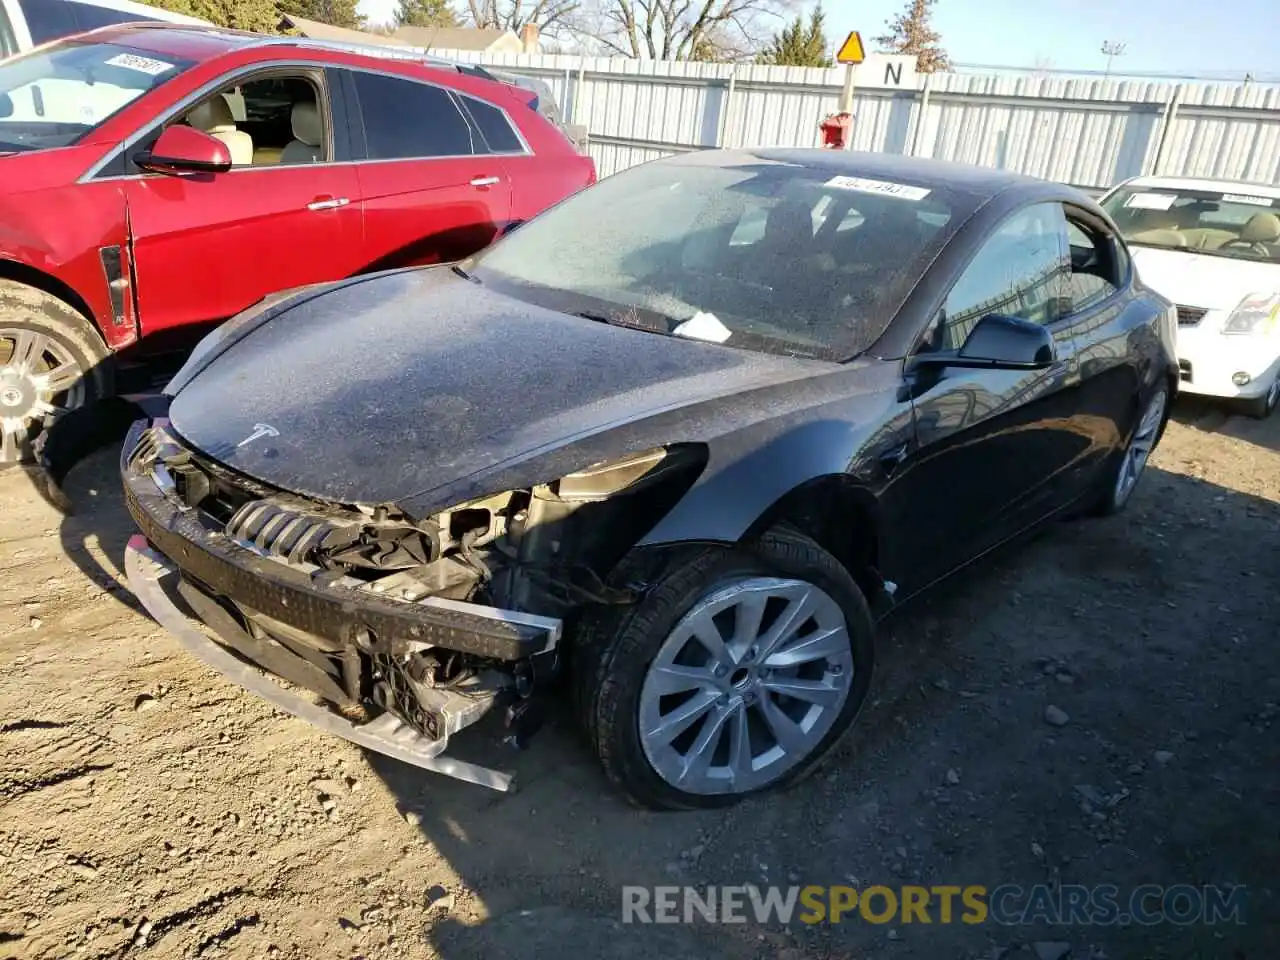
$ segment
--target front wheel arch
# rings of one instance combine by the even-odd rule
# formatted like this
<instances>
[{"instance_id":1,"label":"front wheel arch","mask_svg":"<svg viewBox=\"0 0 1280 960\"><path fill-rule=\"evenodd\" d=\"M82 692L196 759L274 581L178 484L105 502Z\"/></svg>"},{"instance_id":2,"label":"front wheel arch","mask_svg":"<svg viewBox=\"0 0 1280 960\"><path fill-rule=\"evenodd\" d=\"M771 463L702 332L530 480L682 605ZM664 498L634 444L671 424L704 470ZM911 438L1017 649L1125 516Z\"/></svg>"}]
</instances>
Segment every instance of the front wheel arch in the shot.
<instances>
[{"instance_id":1,"label":"front wheel arch","mask_svg":"<svg viewBox=\"0 0 1280 960\"><path fill-rule=\"evenodd\" d=\"M103 342L105 348L107 343L100 323L85 299L73 288L55 276L20 261L0 257L0 281L7 280L39 290L61 301L81 315L84 321Z\"/></svg>"},{"instance_id":2,"label":"front wheel arch","mask_svg":"<svg viewBox=\"0 0 1280 960\"><path fill-rule=\"evenodd\" d=\"M815 478L793 488L763 511L742 539L748 541L757 539L771 529L787 526L807 537L838 560L854 579L874 609L888 601L881 565L885 553L879 505L872 493L845 475L828 475Z\"/></svg>"}]
</instances>

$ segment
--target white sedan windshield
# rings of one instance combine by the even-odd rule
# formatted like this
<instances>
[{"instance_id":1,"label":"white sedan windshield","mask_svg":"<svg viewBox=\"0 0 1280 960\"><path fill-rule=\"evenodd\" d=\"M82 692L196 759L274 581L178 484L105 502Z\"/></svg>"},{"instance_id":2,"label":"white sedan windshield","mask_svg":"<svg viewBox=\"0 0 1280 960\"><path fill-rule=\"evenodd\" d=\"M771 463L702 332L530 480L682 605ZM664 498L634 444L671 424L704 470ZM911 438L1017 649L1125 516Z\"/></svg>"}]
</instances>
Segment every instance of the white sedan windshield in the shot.
<instances>
[{"instance_id":1,"label":"white sedan windshield","mask_svg":"<svg viewBox=\"0 0 1280 960\"><path fill-rule=\"evenodd\" d=\"M34 50L26 54L0 62L0 151L18 151L64 146L75 142L133 100L184 71L191 62L121 45L70 40Z\"/></svg>"},{"instance_id":2,"label":"white sedan windshield","mask_svg":"<svg viewBox=\"0 0 1280 960\"><path fill-rule=\"evenodd\" d=\"M1244 260L1280 263L1280 198L1222 191L1210 191L1150 186L1136 186L1119 189L1102 204L1130 244L1184 250L1195 253Z\"/></svg>"}]
</instances>

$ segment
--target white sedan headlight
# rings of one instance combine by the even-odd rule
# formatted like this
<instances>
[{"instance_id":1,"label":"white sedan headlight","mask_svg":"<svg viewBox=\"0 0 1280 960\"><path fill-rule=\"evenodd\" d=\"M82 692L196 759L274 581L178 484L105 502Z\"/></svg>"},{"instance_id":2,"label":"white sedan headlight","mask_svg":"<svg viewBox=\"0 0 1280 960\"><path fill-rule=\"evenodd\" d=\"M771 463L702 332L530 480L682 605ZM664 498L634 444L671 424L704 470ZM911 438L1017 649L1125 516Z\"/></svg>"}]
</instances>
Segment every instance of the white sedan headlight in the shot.
<instances>
[{"instance_id":1,"label":"white sedan headlight","mask_svg":"<svg viewBox=\"0 0 1280 960\"><path fill-rule=\"evenodd\" d=\"M1222 328L1222 333L1228 335L1268 334L1280 329L1280 294L1272 293L1253 293L1244 297L1228 316Z\"/></svg>"}]
</instances>

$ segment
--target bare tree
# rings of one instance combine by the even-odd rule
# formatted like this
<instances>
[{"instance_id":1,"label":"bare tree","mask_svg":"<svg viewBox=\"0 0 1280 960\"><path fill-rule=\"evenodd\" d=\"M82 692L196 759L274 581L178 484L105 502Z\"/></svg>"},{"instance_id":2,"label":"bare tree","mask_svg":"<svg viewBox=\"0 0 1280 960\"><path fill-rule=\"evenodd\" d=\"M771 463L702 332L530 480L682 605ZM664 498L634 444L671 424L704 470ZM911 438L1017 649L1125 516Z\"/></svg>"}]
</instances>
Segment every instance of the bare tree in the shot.
<instances>
[{"instance_id":1,"label":"bare tree","mask_svg":"<svg viewBox=\"0 0 1280 960\"><path fill-rule=\"evenodd\" d=\"M554 35L573 29L575 17L582 5L581 0L467 0L469 18L473 26L484 28L509 29L517 33L527 24L532 24L544 32Z\"/></svg>"},{"instance_id":2,"label":"bare tree","mask_svg":"<svg viewBox=\"0 0 1280 960\"><path fill-rule=\"evenodd\" d=\"M576 34L590 41L603 53L636 58L671 60L731 60L748 59L762 47L779 20L792 5L792 0L591 0L580 9L574 25Z\"/></svg>"},{"instance_id":3,"label":"bare tree","mask_svg":"<svg viewBox=\"0 0 1280 960\"><path fill-rule=\"evenodd\" d=\"M1031 67L1030 75L1038 79L1044 79L1052 75L1056 66L1056 62L1053 57L1046 54L1040 54L1033 59Z\"/></svg>"}]
</instances>

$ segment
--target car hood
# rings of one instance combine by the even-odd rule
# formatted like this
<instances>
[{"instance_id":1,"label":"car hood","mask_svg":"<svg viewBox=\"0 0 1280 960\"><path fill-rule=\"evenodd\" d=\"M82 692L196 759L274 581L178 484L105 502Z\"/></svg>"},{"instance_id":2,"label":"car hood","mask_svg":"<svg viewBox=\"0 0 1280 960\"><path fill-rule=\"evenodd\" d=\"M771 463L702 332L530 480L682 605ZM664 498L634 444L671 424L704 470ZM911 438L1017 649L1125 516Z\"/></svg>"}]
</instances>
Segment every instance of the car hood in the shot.
<instances>
[{"instance_id":1,"label":"car hood","mask_svg":"<svg viewBox=\"0 0 1280 960\"><path fill-rule=\"evenodd\" d=\"M1225 257L1149 247L1132 247L1131 252L1143 282L1173 303L1213 310L1231 310L1248 294L1280 292L1280 265L1262 262L1238 260Z\"/></svg>"},{"instance_id":2,"label":"car hood","mask_svg":"<svg viewBox=\"0 0 1280 960\"><path fill-rule=\"evenodd\" d=\"M345 285L281 311L258 325L246 324L238 339L177 388L168 413L174 429L197 449L264 483L310 496L343 503L392 503L451 485L613 430L617 443L582 447L622 455L643 438L643 431L626 431L626 425L741 392L844 369L838 364L768 355L611 326L544 309L476 285L443 268L399 272Z\"/></svg>"},{"instance_id":3,"label":"car hood","mask_svg":"<svg viewBox=\"0 0 1280 960\"><path fill-rule=\"evenodd\" d=\"M0 198L67 185L84 172L104 152L101 144L83 144L68 147L28 150L7 153L0 151Z\"/></svg>"}]
</instances>

